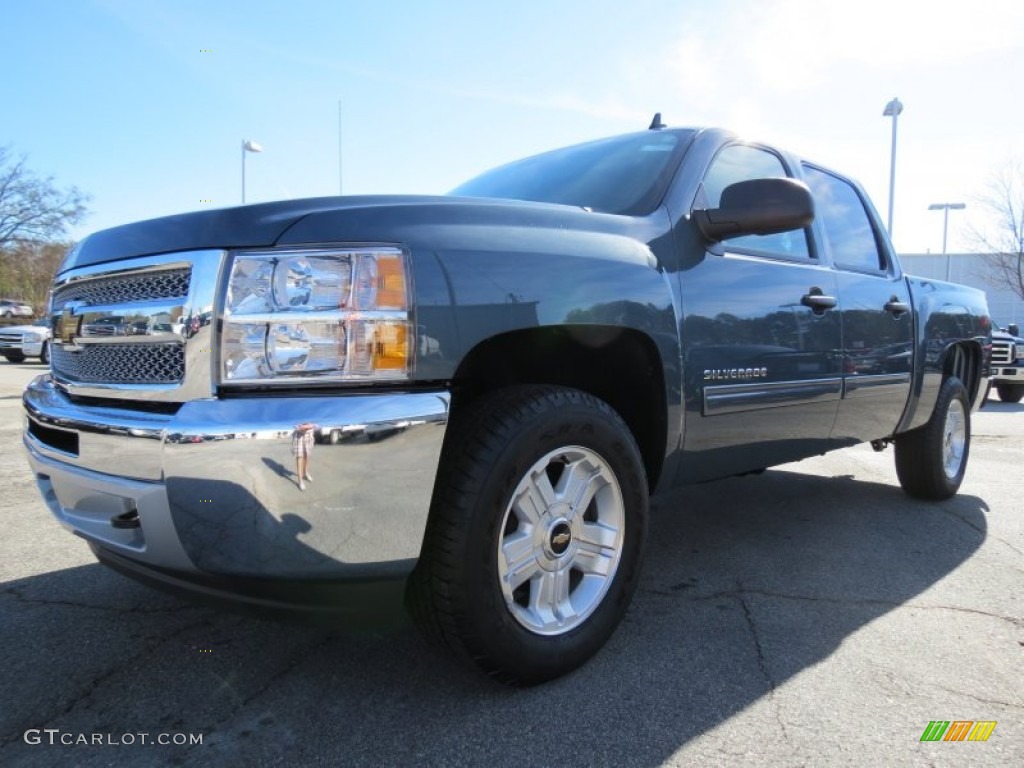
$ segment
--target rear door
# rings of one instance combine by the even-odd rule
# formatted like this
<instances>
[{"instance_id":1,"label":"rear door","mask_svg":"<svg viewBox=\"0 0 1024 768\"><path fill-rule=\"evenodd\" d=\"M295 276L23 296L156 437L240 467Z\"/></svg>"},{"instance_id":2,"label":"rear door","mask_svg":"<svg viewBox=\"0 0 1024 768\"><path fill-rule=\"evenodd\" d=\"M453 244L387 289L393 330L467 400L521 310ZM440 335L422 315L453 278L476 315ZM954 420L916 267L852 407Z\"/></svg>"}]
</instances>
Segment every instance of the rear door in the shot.
<instances>
[{"instance_id":1,"label":"rear door","mask_svg":"<svg viewBox=\"0 0 1024 768\"><path fill-rule=\"evenodd\" d=\"M824 246L836 268L842 322L843 394L832 438L845 444L890 436L898 424L909 397L913 362L913 339L914 317L909 289L889 251L877 217L860 189L853 183L833 173L804 163L804 177L814 196L817 224L823 235Z\"/></svg>"}]
</instances>

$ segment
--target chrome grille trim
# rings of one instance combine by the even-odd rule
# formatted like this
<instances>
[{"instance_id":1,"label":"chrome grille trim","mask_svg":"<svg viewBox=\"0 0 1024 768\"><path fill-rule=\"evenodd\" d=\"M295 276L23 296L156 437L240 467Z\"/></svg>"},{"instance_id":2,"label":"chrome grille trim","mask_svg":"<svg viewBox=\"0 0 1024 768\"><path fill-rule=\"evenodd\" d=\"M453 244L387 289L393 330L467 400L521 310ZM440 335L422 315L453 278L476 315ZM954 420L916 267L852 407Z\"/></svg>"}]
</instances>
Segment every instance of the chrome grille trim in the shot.
<instances>
[{"instance_id":1,"label":"chrome grille trim","mask_svg":"<svg viewBox=\"0 0 1024 768\"><path fill-rule=\"evenodd\" d=\"M91 279L80 279L70 282L54 292L53 301L55 305L63 306L69 301L82 301L90 305L117 304L138 301L172 298L184 298L188 296L191 271L191 266L159 271L150 270L135 274Z\"/></svg>"},{"instance_id":2,"label":"chrome grille trim","mask_svg":"<svg viewBox=\"0 0 1024 768\"><path fill-rule=\"evenodd\" d=\"M1014 343L1010 341L1000 340L993 340L992 345L991 363L999 365L1011 364L1014 360Z\"/></svg>"},{"instance_id":3,"label":"chrome grille trim","mask_svg":"<svg viewBox=\"0 0 1024 768\"><path fill-rule=\"evenodd\" d=\"M182 402L214 396L213 343L220 275L227 253L220 249L177 253L132 259L70 270L57 278L51 303L51 365L53 378L64 391L77 396L172 402Z\"/></svg>"}]
</instances>

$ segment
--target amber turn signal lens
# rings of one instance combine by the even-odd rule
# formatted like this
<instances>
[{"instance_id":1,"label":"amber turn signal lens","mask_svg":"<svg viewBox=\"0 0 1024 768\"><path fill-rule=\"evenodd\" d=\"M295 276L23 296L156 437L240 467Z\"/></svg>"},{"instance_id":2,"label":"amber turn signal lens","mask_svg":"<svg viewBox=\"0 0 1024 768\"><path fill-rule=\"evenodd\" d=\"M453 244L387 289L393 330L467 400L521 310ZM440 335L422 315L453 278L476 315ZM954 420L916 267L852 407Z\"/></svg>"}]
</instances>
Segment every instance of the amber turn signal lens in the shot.
<instances>
[{"instance_id":1,"label":"amber turn signal lens","mask_svg":"<svg viewBox=\"0 0 1024 768\"><path fill-rule=\"evenodd\" d=\"M396 255L382 255L377 257L377 280L378 284L377 297L377 309L405 309L407 305L407 288L405 278L405 270L401 256Z\"/></svg>"},{"instance_id":2,"label":"amber turn signal lens","mask_svg":"<svg viewBox=\"0 0 1024 768\"><path fill-rule=\"evenodd\" d=\"M379 323L376 328L376 337L374 345L374 370L406 370L408 357L407 328L406 323Z\"/></svg>"}]
</instances>

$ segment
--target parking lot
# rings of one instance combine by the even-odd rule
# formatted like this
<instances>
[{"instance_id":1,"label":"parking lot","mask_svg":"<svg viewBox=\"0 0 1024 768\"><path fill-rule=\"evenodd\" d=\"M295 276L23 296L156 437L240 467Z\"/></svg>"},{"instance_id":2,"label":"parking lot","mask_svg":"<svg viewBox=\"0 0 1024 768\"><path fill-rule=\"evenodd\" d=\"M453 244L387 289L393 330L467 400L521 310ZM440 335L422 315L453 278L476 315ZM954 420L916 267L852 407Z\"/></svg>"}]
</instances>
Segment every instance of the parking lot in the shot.
<instances>
[{"instance_id":1,"label":"parking lot","mask_svg":"<svg viewBox=\"0 0 1024 768\"><path fill-rule=\"evenodd\" d=\"M430 649L410 627L345 632L282 624L198 607L143 587L97 564L85 544L58 526L38 496L20 444L20 391L41 366L0 362L0 636L0 763L7 765L355 765L622 766L695 765L921 766L1024 765L1024 406L993 402L974 418L974 439L966 482L958 496L943 503L922 503L903 495L896 481L891 450L877 455L866 445L746 477L688 488L656 500L643 582L624 623L601 654L574 675L534 689L506 689L451 663ZM988 742L920 742L921 734L932 720L997 721Z\"/></svg>"}]
</instances>

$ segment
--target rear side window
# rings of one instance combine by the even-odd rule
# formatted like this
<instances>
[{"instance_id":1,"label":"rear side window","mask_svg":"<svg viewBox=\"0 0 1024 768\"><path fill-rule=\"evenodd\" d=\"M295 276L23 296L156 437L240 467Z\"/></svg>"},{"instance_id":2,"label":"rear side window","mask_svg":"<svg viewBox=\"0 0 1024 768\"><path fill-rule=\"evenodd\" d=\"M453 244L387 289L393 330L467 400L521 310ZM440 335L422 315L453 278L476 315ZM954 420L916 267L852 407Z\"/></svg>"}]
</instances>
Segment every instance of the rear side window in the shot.
<instances>
[{"instance_id":1,"label":"rear side window","mask_svg":"<svg viewBox=\"0 0 1024 768\"><path fill-rule=\"evenodd\" d=\"M838 267L855 271L876 273L886 269L887 264L878 244L878 239L862 200L853 185L839 177L805 164L804 169L806 181L814 198L816 219L820 221L824 230L834 262Z\"/></svg>"},{"instance_id":2,"label":"rear side window","mask_svg":"<svg viewBox=\"0 0 1024 768\"><path fill-rule=\"evenodd\" d=\"M779 156L762 148L746 145L736 144L724 147L714 158L703 180L704 203L711 208L718 207L723 190L728 186L739 181L767 178L785 178L789 176ZM753 235L731 238L726 241L726 247L731 250L735 249L748 250L761 254L805 259L809 258L806 231L801 229L770 235Z\"/></svg>"}]
</instances>

